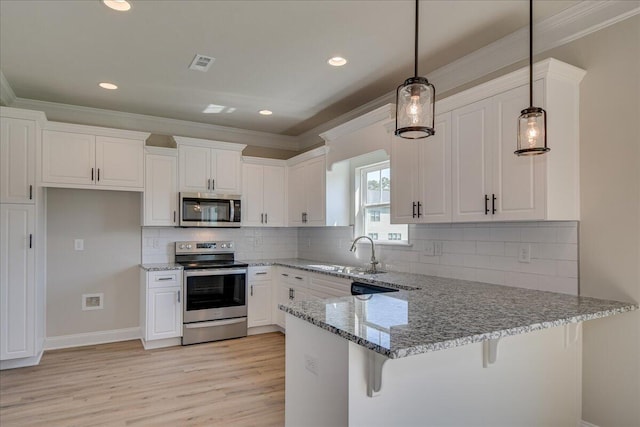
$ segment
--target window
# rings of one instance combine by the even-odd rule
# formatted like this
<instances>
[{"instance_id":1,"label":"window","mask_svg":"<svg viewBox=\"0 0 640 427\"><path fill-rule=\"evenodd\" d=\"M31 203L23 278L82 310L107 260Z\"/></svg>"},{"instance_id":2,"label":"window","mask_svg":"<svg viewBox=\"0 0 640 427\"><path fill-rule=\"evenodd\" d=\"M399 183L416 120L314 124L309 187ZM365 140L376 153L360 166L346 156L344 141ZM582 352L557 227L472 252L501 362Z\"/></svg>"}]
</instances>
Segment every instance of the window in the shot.
<instances>
[{"instance_id":1,"label":"window","mask_svg":"<svg viewBox=\"0 0 640 427\"><path fill-rule=\"evenodd\" d=\"M356 186L356 222L359 235L366 235L380 243L391 241L395 242L408 242L408 226L404 224L390 224L390 196L391 186L389 161L378 163L358 168L356 172L357 181Z\"/></svg>"}]
</instances>

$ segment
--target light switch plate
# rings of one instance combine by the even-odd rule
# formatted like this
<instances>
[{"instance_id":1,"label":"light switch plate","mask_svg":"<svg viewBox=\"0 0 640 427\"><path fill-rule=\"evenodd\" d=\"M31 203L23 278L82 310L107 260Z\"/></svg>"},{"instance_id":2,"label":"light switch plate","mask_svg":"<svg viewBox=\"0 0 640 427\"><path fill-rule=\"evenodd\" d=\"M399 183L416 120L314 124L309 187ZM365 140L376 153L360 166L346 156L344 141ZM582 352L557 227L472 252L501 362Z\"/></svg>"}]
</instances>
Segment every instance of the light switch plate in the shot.
<instances>
[{"instance_id":1,"label":"light switch plate","mask_svg":"<svg viewBox=\"0 0 640 427\"><path fill-rule=\"evenodd\" d=\"M426 241L425 244L425 255L430 256L435 256L435 242L431 241Z\"/></svg>"},{"instance_id":2,"label":"light switch plate","mask_svg":"<svg viewBox=\"0 0 640 427\"><path fill-rule=\"evenodd\" d=\"M83 251L84 249L84 240L82 239L75 239L74 242L74 250L79 251Z\"/></svg>"}]
</instances>

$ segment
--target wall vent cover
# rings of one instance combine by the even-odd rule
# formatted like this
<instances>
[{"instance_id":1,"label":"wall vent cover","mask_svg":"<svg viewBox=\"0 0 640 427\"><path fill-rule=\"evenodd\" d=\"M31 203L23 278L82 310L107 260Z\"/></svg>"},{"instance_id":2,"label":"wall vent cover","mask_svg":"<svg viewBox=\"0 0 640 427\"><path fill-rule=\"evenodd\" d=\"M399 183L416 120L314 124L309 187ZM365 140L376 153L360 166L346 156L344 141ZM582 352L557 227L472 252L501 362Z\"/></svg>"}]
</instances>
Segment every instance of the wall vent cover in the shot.
<instances>
[{"instance_id":1,"label":"wall vent cover","mask_svg":"<svg viewBox=\"0 0 640 427\"><path fill-rule=\"evenodd\" d=\"M104 308L103 302L104 298L104 293L96 293L92 294L82 294L82 311L89 310L98 310Z\"/></svg>"},{"instance_id":2,"label":"wall vent cover","mask_svg":"<svg viewBox=\"0 0 640 427\"><path fill-rule=\"evenodd\" d=\"M199 54L196 54L189 68L189 69L194 70L205 72L208 70L211 65L215 60L215 58Z\"/></svg>"}]
</instances>

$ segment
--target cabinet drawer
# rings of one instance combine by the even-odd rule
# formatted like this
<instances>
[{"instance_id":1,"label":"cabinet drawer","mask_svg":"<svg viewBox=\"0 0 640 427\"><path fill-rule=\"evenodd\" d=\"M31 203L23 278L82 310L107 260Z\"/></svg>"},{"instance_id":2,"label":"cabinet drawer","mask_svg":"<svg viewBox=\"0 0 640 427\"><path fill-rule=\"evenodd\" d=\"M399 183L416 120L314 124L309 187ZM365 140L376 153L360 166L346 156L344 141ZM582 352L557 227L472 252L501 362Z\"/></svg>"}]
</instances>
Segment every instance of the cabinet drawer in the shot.
<instances>
[{"instance_id":1,"label":"cabinet drawer","mask_svg":"<svg viewBox=\"0 0 640 427\"><path fill-rule=\"evenodd\" d=\"M306 286L308 280L308 276L301 270L285 268L280 268L278 272L278 280L295 286Z\"/></svg>"},{"instance_id":2,"label":"cabinet drawer","mask_svg":"<svg viewBox=\"0 0 640 427\"><path fill-rule=\"evenodd\" d=\"M268 266L257 266L255 267L249 267L247 275L249 281L261 280L271 280L272 276L273 276L272 267Z\"/></svg>"},{"instance_id":3,"label":"cabinet drawer","mask_svg":"<svg viewBox=\"0 0 640 427\"><path fill-rule=\"evenodd\" d=\"M148 273L148 280L147 284L149 288L157 288L166 287L181 286L181 277L182 271L178 270L172 270L170 271L157 271Z\"/></svg>"}]
</instances>

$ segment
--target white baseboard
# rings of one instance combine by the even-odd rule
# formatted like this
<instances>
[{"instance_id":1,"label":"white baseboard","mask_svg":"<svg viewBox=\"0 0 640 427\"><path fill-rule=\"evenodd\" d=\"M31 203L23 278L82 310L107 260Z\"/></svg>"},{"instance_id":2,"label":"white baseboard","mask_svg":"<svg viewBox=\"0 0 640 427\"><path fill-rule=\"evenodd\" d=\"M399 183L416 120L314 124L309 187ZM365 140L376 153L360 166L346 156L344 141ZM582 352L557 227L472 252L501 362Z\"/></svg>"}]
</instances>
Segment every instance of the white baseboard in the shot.
<instances>
[{"instance_id":1,"label":"white baseboard","mask_svg":"<svg viewBox=\"0 0 640 427\"><path fill-rule=\"evenodd\" d=\"M259 334L275 332L282 332L282 330L279 326L275 325L269 325L265 326L261 326L248 328L248 332L247 335L249 336Z\"/></svg>"},{"instance_id":2,"label":"white baseboard","mask_svg":"<svg viewBox=\"0 0 640 427\"><path fill-rule=\"evenodd\" d=\"M181 346L181 337L172 338L156 340L146 341L145 342L144 338L139 338L145 350L148 350L173 346Z\"/></svg>"},{"instance_id":3,"label":"white baseboard","mask_svg":"<svg viewBox=\"0 0 640 427\"><path fill-rule=\"evenodd\" d=\"M43 354L42 350L38 355L31 357L15 359L7 360L0 361L0 370L20 368L32 366L35 366L39 364Z\"/></svg>"},{"instance_id":4,"label":"white baseboard","mask_svg":"<svg viewBox=\"0 0 640 427\"><path fill-rule=\"evenodd\" d=\"M47 337L44 346L45 350L59 349L92 345L109 343L123 341L138 339L140 338L140 327L94 332L52 337Z\"/></svg>"},{"instance_id":5,"label":"white baseboard","mask_svg":"<svg viewBox=\"0 0 640 427\"><path fill-rule=\"evenodd\" d=\"M583 420L581 420L579 426L580 427L600 427L596 425L585 421Z\"/></svg>"}]
</instances>

